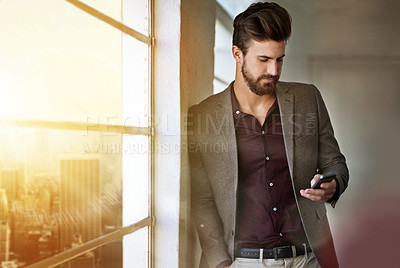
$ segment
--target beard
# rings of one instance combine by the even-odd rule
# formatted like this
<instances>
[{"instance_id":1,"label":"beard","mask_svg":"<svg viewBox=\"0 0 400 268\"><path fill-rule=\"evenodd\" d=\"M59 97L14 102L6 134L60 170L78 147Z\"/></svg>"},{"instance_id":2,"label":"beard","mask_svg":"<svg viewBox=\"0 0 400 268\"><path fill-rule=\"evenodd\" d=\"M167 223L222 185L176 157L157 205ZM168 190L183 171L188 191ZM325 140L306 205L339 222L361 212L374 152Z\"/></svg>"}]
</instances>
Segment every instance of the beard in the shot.
<instances>
[{"instance_id":1,"label":"beard","mask_svg":"<svg viewBox=\"0 0 400 268\"><path fill-rule=\"evenodd\" d=\"M256 79L249 71L247 68L246 61L244 61L241 71L244 79L250 90L254 93L260 96L267 95L271 95L275 94L275 88L280 76L279 74L275 76L271 75L267 75L265 74L260 76ZM269 83L262 82L262 79L273 79L273 81Z\"/></svg>"}]
</instances>

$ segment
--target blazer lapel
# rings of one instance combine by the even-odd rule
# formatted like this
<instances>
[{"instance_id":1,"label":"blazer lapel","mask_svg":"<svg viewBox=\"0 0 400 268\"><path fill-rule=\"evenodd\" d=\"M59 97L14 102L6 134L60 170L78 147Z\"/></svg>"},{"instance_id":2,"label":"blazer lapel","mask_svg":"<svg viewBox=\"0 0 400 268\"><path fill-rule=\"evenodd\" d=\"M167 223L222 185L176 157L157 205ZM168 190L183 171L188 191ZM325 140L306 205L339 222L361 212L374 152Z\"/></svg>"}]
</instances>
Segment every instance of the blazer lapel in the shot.
<instances>
[{"instance_id":1,"label":"blazer lapel","mask_svg":"<svg viewBox=\"0 0 400 268\"><path fill-rule=\"evenodd\" d=\"M215 112L215 118L216 126L220 127L221 131L220 135L213 136L216 138L215 142L220 142L227 145L228 150L219 155L219 159L220 165L227 168L227 172L230 173L229 180L233 179L233 184L235 188L237 187L238 173L238 166L237 149L235 129L233 115L231 97L231 90L233 83L231 83L227 89L220 94L216 107Z\"/></svg>"},{"instance_id":2,"label":"blazer lapel","mask_svg":"<svg viewBox=\"0 0 400 268\"><path fill-rule=\"evenodd\" d=\"M293 94L290 93L288 88L282 84L278 82L276 89L276 93L280 111L284 142L285 143L286 153L288 162L289 170L293 180L293 172L294 150L294 101Z\"/></svg>"}]
</instances>

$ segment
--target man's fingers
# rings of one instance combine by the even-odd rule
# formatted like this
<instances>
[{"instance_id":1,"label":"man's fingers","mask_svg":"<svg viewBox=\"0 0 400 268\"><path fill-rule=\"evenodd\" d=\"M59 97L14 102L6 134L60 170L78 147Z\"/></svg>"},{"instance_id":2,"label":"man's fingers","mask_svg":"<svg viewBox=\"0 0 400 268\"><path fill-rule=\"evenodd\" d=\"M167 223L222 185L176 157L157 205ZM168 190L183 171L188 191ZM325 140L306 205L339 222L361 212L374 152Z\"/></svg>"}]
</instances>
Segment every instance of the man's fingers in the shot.
<instances>
[{"instance_id":1,"label":"man's fingers","mask_svg":"<svg viewBox=\"0 0 400 268\"><path fill-rule=\"evenodd\" d=\"M304 190L306 194L318 196L323 196L325 192L325 190L321 189L313 189L309 188Z\"/></svg>"},{"instance_id":2,"label":"man's fingers","mask_svg":"<svg viewBox=\"0 0 400 268\"><path fill-rule=\"evenodd\" d=\"M336 182L337 181L333 180L330 182L325 182L320 185L321 189L315 189L309 188L300 190L300 194L304 197L314 201L324 202L328 200L333 196L336 191ZM321 174L316 174L311 181L311 186L320 178Z\"/></svg>"},{"instance_id":3,"label":"man's fingers","mask_svg":"<svg viewBox=\"0 0 400 268\"><path fill-rule=\"evenodd\" d=\"M310 186L314 185L316 181L320 178L321 175L322 177L322 174L316 174L313 178L310 183Z\"/></svg>"},{"instance_id":4,"label":"man's fingers","mask_svg":"<svg viewBox=\"0 0 400 268\"><path fill-rule=\"evenodd\" d=\"M323 202L330 199L333 195L334 194L334 190L332 190L328 184L329 183L325 183L325 188L327 189L324 189L324 187L321 189L313 189L309 188L304 190L305 189L300 190L300 194L304 197L309 199L313 201L321 201Z\"/></svg>"},{"instance_id":5,"label":"man's fingers","mask_svg":"<svg viewBox=\"0 0 400 268\"><path fill-rule=\"evenodd\" d=\"M329 188L329 184L327 183L322 183L320 187L323 189L328 189Z\"/></svg>"},{"instance_id":6,"label":"man's fingers","mask_svg":"<svg viewBox=\"0 0 400 268\"><path fill-rule=\"evenodd\" d=\"M323 193L321 196L321 193L319 191L323 191L321 190L317 190L308 189L304 190L300 190L300 194L304 197L309 199L313 201L322 201ZM318 192L318 195L314 194L313 195L313 191L318 191Z\"/></svg>"},{"instance_id":7,"label":"man's fingers","mask_svg":"<svg viewBox=\"0 0 400 268\"><path fill-rule=\"evenodd\" d=\"M336 182L337 181L333 180L332 181L327 183L323 183L321 184L321 188L325 190L329 193L333 193L336 192Z\"/></svg>"}]
</instances>

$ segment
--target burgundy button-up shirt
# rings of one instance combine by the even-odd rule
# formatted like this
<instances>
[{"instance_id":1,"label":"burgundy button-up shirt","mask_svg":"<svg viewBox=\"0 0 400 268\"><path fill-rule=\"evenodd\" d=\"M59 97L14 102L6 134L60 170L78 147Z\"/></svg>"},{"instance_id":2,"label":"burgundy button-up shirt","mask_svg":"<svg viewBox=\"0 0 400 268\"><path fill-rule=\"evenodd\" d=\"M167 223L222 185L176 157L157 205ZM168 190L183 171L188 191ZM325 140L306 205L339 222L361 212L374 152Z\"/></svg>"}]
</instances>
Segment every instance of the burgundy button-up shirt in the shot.
<instances>
[{"instance_id":1,"label":"burgundy button-up shirt","mask_svg":"<svg viewBox=\"0 0 400 268\"><path fill-rule=\"evenodd\" d=\"M276 100L267 113L265 121L262 126L254 116L240 111L238 102L232 88L232 104L235 124L238 153L239 173L237 226L235 242L235 248L270 248L283 246L300 245L307 242L307 240L296 205L287 160L283 137L279 107Z\"/></svg>"}]
</instances>

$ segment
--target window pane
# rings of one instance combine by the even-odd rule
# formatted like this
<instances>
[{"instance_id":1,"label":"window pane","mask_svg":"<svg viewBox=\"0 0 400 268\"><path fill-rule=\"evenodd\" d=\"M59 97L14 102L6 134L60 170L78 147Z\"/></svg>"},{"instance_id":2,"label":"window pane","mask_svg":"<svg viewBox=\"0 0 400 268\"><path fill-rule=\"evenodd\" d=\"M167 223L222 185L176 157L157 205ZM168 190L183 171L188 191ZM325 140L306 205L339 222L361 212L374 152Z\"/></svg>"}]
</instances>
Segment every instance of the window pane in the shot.
<instances>
[{"instance_id":1,"label":"window pane","mask_svg":"<svg viewBox=\"0 0 400 268\"><path fill-rule=\"evenodd\" d=\"M123 36L123 116L124 120L123 124L126 125L144 127L148 127L149 113L149 65L148 58L149 48L148 46L125 34Z\"/></svg>"},{"instance_id":2,"label":"window pane","mask_svg":"<svg viewBox=\"0 0 400 268\"><path fill-rule=\"evenodd\" d=\"M214 76L221 80L218 82L214 81L214 93L217 93L221 91L226 88L229 83L234 80L235 68L235 62L233 58L231 50L232 48L232 35L230 31L224 27L222 23L217 19L215 26L215 36L214 59L215 62L214 67ZM225 83L220 82L224 81ZM221 84L227 84L225 85Z\"/></svg>"},{"instance_id":3,"label":"window pane","mask_svg":"<svg viewBox=\"0 0 400 268\"><path fill-rule=\"evenodd\" d=\"M112 18L117 21L121 21L121 1L100 0L78 0L81 2L89 6L106 15ZM110 2L116 2L112 4ZM83 12L85 11L80 11Z\"/></svg>"},{"instance_id":4,"label":"window pane","mask_svg":"<svg viewBox=\"0 0 400 268\"><path fill-rule=\"evenodd\" d=\"M215 75L228 82L229 83L234 79L235 67L235 63L234 59L232 55L232 33L222 25L222 24L217 18L215 28L216 33L215 36L215 46L214 50L215 56Z\"/></svg>"},{"instance_id":5,"label":"window pane","mask_svg":"<svg viewBox=\"0 0 400 268\"><path fill-rule=\"evenodd\" d=\"M61 268L114 268L123 268L122 257L122 239L119 240L116 240L106 244L98 248L84 254L74 259L56 267ZM133 266L124 266L128 268Z\"/></svg>"},{"instance_id":6,"label":"window pane","mask_svg":"<svg viewBox=\"0 0 400 268\"><path fill-rule=\"evenodd\" d=\"M149 35L149 0L123 0L123 23L129 27L145 35Z\"/></svg>"},{"instance_id":7,"label":"window pane","mask_svg":"<svg viewBox=\"0 0 400 268\"><path fill-rule=\"evenodd\" d=\"M124 213L130 216L129 220L136 221L146 217L148 213L148 152L145 148L148 137L142 136L126 136L123 143L121 134L92 132L2 127L0 131L0 208L0 232L9 232L9 236L3 236L8 247L3 258L15 259L29 264L54 255L75 245L89 241L122 227L122 167L124 167L124 201ZM126 170L133 170L126 176ZM130 184L125 185L127 180Z\"/></svg>"},{"instance_id":8,"label":"window pane","mask_svg":"<svg viewBox=\"0 0 400 268\"><path fill-rule=\"evenodd\" d=\"M15 0L0 2L0 36L6 37L0 43L0 112L1 118L11 119L16 118L67 121L93 122L117 124L123 123L122 114L122 83L121 79L122 71L122 40L120 31L91 16L65 1L41 0L34 1ZM116 14L121 14L121 1L101 0L102 6Z\"/></svg>"},{"instance_id":9,"label":"window pane","mask_svg":"<svg viewBox=\"0 0 400 268\"><path fill-rule=\"evenodd\" d=\"M1 193L3 208L8 208L8 213L3 215L3 222L7 222L10 232L8 253L11 259L15 259L30 264L49 257L72 247L96 238L106 233L111 229L120 228L122 220L121 175L122 155L119 149L121 142L121 135L117 134L88 133L84 132L36 129L2 128L0 132L0 146L6 150L1 150L0 158L1 164Z\"/></svg>"},{"instance_id":10,"label":"window pane","mask_svg":"<svg viewBox=\"0 0 400 268\"><path fill-rule=\"evenodd\" d=\"M145 268L149 267L148 263L149 259L148 255L149 251L149 246L148 242L149 240L148 235L149 237L148 227L139 230L134 233L124 236L123 243L123 268L129 268L133 267L138 268ZM168 268L168 263L164 266Z\"/></svg>"},{"instance_id":11,"label":"window pane","mask_svg":"<svg viewBox=\"0 0 400 268\"><path fill-rule=\"evenodd\" d=\"M116 1L104 0L79 0L81 1L102 13L116 20L137 31L145 35L149 34L149 0L125 0L121 1L123 10L122 9L123 18L121 21L121 10L115 5L110 5L109 1L110 2L114 2Z\"/></svg>"},{"instance_id":12,"label":"window pane","mask_svg":"<svg viewBox=\"0 0 400 268\"><path fill-rule=\"evenodd\" d=\"M148 137L143 136L123 135L123 146L124 150L123 155L123 225L126 226L135 223L149 215L149 174L148 170L149 162L149 148Z\"/></svg>"},{"instance_id":13,"label":"window pane","mask_svg":"<svg viewBox=\"0 0 400 268\"><path fill-rule=\"evenodd\" d=\"M216 94L223 91L223 90L227 88L228 84L223 83L216 79L214 79L213 82L213 93Z\"/></svg>"}]
</instances>

